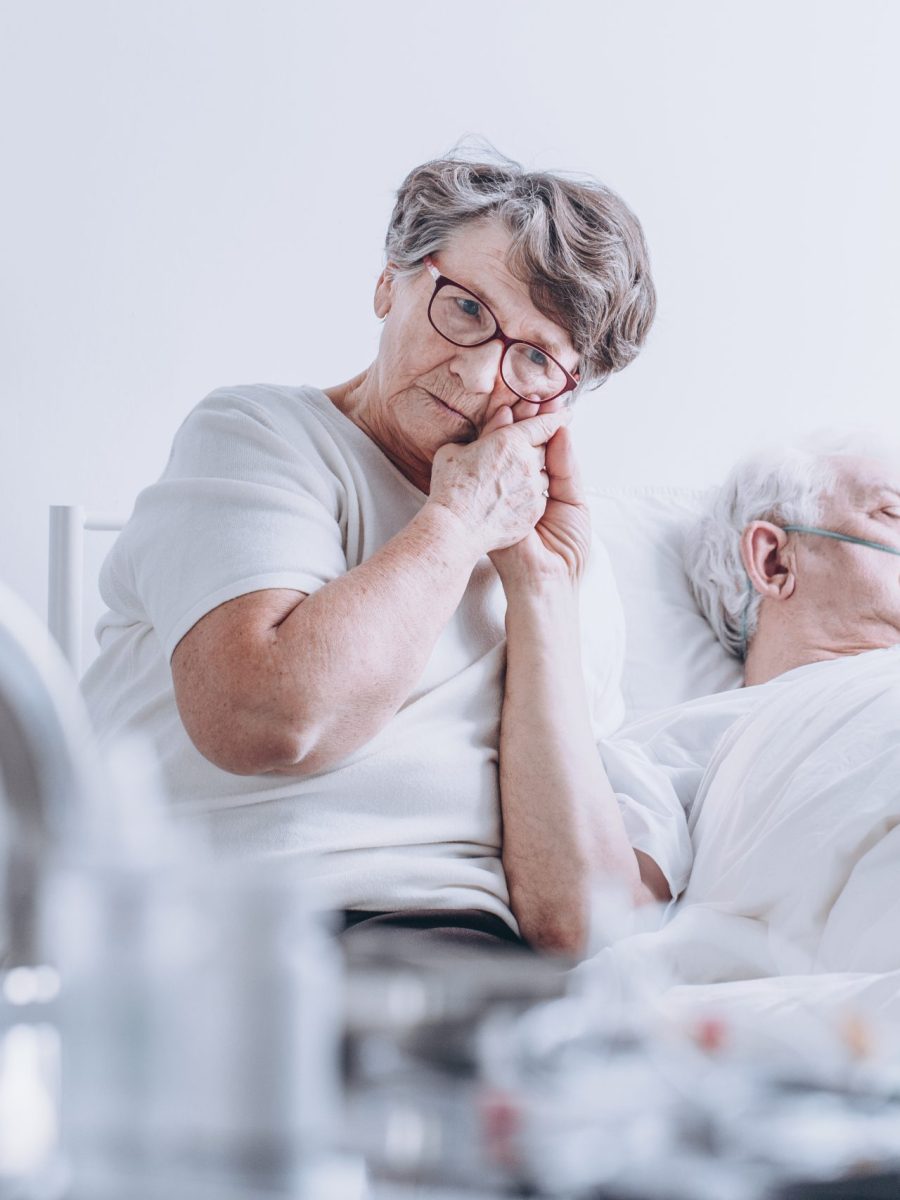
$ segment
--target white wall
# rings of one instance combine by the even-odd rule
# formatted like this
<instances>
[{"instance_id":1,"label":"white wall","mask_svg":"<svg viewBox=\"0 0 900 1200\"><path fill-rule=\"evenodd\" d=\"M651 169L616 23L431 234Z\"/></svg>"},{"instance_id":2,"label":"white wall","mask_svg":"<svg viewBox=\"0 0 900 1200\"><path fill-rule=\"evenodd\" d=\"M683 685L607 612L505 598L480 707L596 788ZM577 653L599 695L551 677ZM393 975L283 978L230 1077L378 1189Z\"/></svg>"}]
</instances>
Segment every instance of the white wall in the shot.
<instances>
[{"instance_id":1,"label":"white wall","mask_svg":"<svg viewBox=\"0 0 900 1200\"><path fill-rule=\"evenodd\" d=\"M137 491L160 474L174 430L188 410L217 384L256 381L335 383L367 364L378 332L369 302L393 190L409 167L448 148L463 132L479 132L527 164L591 171L622 192L646 225L660 295L659 321L640 361L581 404L575 428L591 481L711 482L742 446L783 431L850 422L900 429L897 400L900 255L900 170L897 153L899 5L890 0L781 0L741 4L718 0L457 0L452 4L408 0L310 5L288 0L0 0L0 402L2 406L1 576L44 612L47 505L70 502L127 511Z\"/></svg>"}]
</instances>

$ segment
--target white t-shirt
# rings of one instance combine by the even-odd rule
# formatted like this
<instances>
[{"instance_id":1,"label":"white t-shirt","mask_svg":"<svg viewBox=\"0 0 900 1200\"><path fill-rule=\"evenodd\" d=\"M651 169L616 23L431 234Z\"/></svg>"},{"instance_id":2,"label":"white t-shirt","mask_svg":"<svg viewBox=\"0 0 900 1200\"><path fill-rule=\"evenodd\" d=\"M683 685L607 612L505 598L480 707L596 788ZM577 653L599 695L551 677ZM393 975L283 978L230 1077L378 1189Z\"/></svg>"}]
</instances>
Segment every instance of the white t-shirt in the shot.
<instances>
[{"instance_id":1,"label":"white t-shirt","mask_svg":"<svg viewBox=\"0 0 900 1200\"><path fill-rule=\"evenodd\" d=\"M499 915L514 928L501 861L497 752L505 657L503 590L488 558L477 563L458 609L438 639L421 678L398 713L373 739L330 769L308 778L231 775L197 752L177 713L169 662L177 643L203 615L230 599L263 588L291 588L310 594L364 561L406 526L427 500L364 433L316 389L258 385L215 391L192 412L179 430L163 477L139 495L133 514L103 566L99 587L109 609L96 628L101 651L82 686L101 739L136 730L153 739L174 811L205 826L215 851L249 858L315 856L303 865L322 879L322 896L338 907L385 911L474 908ZM608 560L598 546L581 603L591 609L585 628L587 689L597 736L610 733L623 719L619 687L625 630ZM403 630L372 631L394 640L403 654Z\"/></svg>"}]
</instances>

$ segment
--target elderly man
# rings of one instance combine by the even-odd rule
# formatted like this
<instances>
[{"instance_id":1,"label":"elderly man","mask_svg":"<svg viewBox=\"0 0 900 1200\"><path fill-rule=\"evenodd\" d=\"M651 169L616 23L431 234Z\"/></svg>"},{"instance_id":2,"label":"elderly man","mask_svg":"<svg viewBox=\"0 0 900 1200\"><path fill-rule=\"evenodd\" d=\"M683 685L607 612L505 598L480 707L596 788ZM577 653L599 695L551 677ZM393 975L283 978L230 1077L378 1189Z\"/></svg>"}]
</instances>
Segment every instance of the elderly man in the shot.
<instances>
[{"instance_id":1,"label":"elderly man","mask_svg":"<svg viewBox=\"0 0 900 1200\"><path fill-rule=\"evenodd\" d=\"M616 799L645 884L633 897L680 898L661 937L671 947L677 976L698 982L809 970L885 970L900 966L900 954L888 925L896 924L898 904L885 888L896 871L900 814L900 472L897 463L846 444L815 452L799 450L754 457L737 467L686 540L685 562L698 603L725 647L745 660L745 687L692 701L632 724L598 745L605 773L598 768L593 783L598 805L610 812ZM569 895L570 924L586 939L586 897ZM610 873L628 879L628 855L610 840Z\"/></svg>"}]
</instances>

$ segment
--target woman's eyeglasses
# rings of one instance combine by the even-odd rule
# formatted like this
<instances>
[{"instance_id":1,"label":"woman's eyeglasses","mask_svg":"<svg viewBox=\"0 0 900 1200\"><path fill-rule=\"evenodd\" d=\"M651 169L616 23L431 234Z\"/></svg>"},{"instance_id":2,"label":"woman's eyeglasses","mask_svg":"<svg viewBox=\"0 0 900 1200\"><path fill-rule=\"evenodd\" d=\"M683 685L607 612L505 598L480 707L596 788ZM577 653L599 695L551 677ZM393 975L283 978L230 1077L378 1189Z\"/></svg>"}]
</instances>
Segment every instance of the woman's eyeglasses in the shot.
<instances>
[{"instance_id":1,"label":"woman's eyeglasses","mask_svg":"<svg viewBox=\"0 0 900 1200\"><path fill-rule=\"evenodd\" d=\"M578 379L570 373L544 349L532 343L510 338L503 332L489 306L474 293L441 274L430 257L425 257L423 261L435 281L435 288L428 307L428 318L434 329L449 342L460 347L473 348L495 340L500 340L504 347L500 363L500 373L505 385L520 398L538 403L545 403L577 387Z\"/></svg>"}]
</instances>

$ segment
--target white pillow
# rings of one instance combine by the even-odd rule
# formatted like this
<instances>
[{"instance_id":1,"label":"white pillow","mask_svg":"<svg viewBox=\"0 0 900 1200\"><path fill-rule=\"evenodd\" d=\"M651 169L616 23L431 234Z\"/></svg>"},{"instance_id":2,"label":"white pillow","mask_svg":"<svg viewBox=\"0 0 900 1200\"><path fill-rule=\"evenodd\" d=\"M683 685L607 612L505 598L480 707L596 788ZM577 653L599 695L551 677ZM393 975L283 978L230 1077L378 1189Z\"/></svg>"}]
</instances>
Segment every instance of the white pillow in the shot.
<instances>
[{"instance_id":1,"label":"white pillow","mask_svg":"<svg viewBox=\"0 0 900 1200\"><path fill-rule=\"evenodd\" d=\"M609 555L625 613L626 643L623 690L628 720L691 698L737 687L742 682L742 664L725 650L696 606L681 562L684 533L699 514L707 491L664 487L589 488L585 489L592 518L594 538L603 543Z\"/></svg>"}]
</instances>

